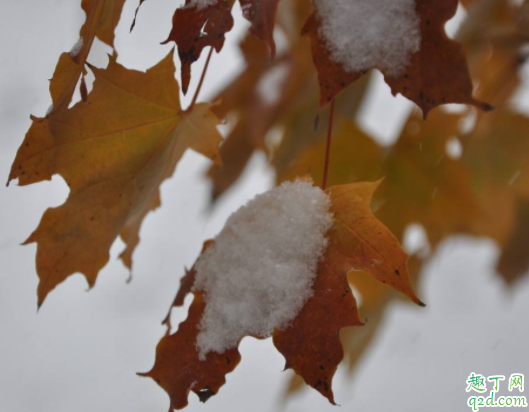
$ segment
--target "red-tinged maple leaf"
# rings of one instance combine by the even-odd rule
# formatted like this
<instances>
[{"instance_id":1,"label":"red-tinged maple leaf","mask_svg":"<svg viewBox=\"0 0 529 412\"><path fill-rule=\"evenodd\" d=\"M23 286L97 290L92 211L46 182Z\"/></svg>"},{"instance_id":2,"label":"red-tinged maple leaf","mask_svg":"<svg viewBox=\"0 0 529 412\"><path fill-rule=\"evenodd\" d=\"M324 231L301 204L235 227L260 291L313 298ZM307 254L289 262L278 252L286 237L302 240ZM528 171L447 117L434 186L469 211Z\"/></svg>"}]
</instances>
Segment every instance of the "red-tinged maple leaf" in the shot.
<instances>
[{"instance_id":1,"label":"red-tinged maple leaf","mask_svg":"<svg viewBox=\"0 0 529 412\"><path fill-rule=\"evenodd\" d=\"M294 320L285 329L273 331L273 342L286 359L286 368L291 368L309 384L333 403L332 378L343 357L343 350L339 335L341 329L348 326L359 326L363 324L359 317L356 302L348 283L347 274L350 270L360 270L368 272L381 282L390 286L406 295L417 304L423 305L413 291L407 269L407 256L389 230L372 215L370 208L371 198L380 182L370 183L358 183L328 188L326 192L330 198L334 224L328 235L328 247L319 264L312 294ZM140 375L151 377L169 394L172 409L180 409L187 405L187 394L191 389L204 400L215 394L225 382L225 375L233 370L241 358L236 345L223 353L209 352L205 360L201 360L197 346L197 336L200 331L200 322L208 304L208 295L194 290L195 296L188 317L179 327L177 332L162 339L157 347L155 364L151 371ZM194 266L185 276L174 304L181 304L185 295L191 291L191 282L196 273ZM214 244L207 241L202 252Z\"/></svg>"},{"instance_id":2,"label":"red-tinged maple leaf","mask_svg":"<svg viewBox=\"0 0 529 412\"><path fill-rule=\"evenodd\" d=\"M278 4L280 0L239 0L240 2L244 17L251 22L250 32L264 41L269 45L272 57L275 57L275 43L273 38L273 34L275 25L275 20Z\"/></svg>"},{"instance_id":3,"label":"red-tinged maple leaf","mask_svg":"<svg viewBox=\"0 0 529 412\"><path fill-rule=\"evenodd\" d=\"M231 14L231 8L226 0L219 0L211 5L201 6L193 3L192 0L186 0L185 6L177 9L173 17L173 27L167 39L163 44L173 41L177 44L179 57L182 65L181 70L181 85L184 95L187 91L191 77L191 66L200 56L204 48L209 46L220 52L224 44L225 35L233 26L233 18Z\"/></svg>"},{"instance_id":4,"label":"red-tinged maple leaf","mask_svg":"<svg viewBox=\"0 0 529 412\"><path fill-rule=\"evenodd\" d=\"M425 118L429 111L439 105L447 103L462 103L471 104L484 110L490 110L491 106L472 98L472 85L463 48L459 43L448 38L444 29L446 22L454 16L459 0L432 1L428 0L416 0L416 12L420 20L420 49L411 55L410 60L402 74L394 75L379 67L374 66L360 71L348 71L343 64L332 57L327 41L323 36L321 17L315 11L308 19L301 33L311 38L313 60L318 72L321 93L320 104L325 105L350 84L360 78L372 67L381 70L394 95L400 93L417 104L421 109ZM350 42L361 41L357 38L351 38Z\"/></svg>"},{"instance_id":5,"label":"red-tinged maple leaf","mask_svg":"<svg viewBox=\"0 0 529 412\"><path fill-rule=\"evenodd\" d=\"M318 275L313 287L314 294L307 302L292 324L286 330L275 330L273 337L273 341L278 351L282 353L286 360L285 369L292 369L309 385L318 391L335 405L334 395L332 389L332 380L338 365L343 359L344 353L339 333L342 328L350 326L362 326L363 322L359 318L356 301L353 295L344 272L337 271L331 262L325 260L319 265Z\"/></svg>"},{"instance_id":6,"label":"red-tinged maple leaf","mask_svg":"<svg viewBox=\"0 0 529 412\"><path fill-rule=\"evenodd\" d=\"M314 286L314 294L307 302L301 312L287 329L274 332L274 344L286 358L286 368L292 368L309 385L317 390L334 404L334 397L331 386L333 376L343 357L343 349L339 337L339 332L343 327L363 325L358 316L356 303L349 286L346 275L350 270L360 270L368 272L382 283L387 284L406 295L417 304L425 306L414 294L409 278L407 267L408 256L401 248L397 240L385 226L372 215L370 208L371 199L380 182L374 183L358 183L332 187L327 190L332 202L331 210L335 223L329 234L329 244L323 260L320 264L317 279Z\"/></svg>"},{"instance_id":7,"label":"red-tinged maple leaf","mask_svg":"<svg viewBox=\"0 0 529 412\"><path fill-rule=\"evenodd\" d=\"M196 269L194 264L193 267L189 270L186 269L185 275L181 278L180 282L180 286L173 302L170 308L166 317L162 323L163 324L167 325L169 333L171 329L170 319L173 306L174 307L183 306L185 297L190 293L191 293L195 279L196 273ZM211 239L204 242L203 247L201 254L203 254L206 249L214 244L216 242Z\"/></svg>"},{"instance_id":8,"label":"red-tinged maple leaf","mask_svg":"<svg viewBox=\"0 0 529 412\"><path fill-rule=\"evenodd\" d=\"M196 338L199 332L198 327L207 303L199 292L190 307L187 319L179 325L178 331L174 334L164 337L159 343L156 350L156 362L152 370L146 373L140 373L139 376L150 377L158 383L169 395L172 409L183 409L188 403L188 394L191 390L196 393L203 402L216 393L226 381L225 375L234 370L240 361L241 357L237 348L230 349L221 354L214 352L208 353L204 361L199 360L199 354L196 345Z\"/></svg>"},{"instance_id":9,"label":"red-tinged maple leaf","mask_svg":"<svg viewBox=\"0 0 529 412\"><path fill-rule=\"evenodd\" d=\"M235 0L217 0L204 5L190 0L186 0L185 5L174 12L172 29L167 39L163 44L173 41L177 44L179 57L182 64L181 73L182 79L182 91L186 94L191 78L191 66L200 56L204 48L209 46L220 52L224 44L225 34L230 31L233 26L233 18L230 12ZM252 23L250 32L264 41L269 45L272 57L275 57L275 44L273 36L276 14L279 0L240 0L243 16ZM138 10L145 0L140 0L135 17L131 26L131 30L135 27Z\"/></svg>"}]
</instances>

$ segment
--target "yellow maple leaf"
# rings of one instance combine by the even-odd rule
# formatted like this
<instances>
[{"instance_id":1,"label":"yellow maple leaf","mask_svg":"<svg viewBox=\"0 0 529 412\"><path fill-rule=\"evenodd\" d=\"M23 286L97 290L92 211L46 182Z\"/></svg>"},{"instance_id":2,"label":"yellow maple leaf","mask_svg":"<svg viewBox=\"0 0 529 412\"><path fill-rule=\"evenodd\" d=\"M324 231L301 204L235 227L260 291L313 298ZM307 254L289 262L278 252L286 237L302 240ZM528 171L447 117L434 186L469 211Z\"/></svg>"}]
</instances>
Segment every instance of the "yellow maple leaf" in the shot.
<instances>
[{"instance_id":1,"label":"yellow maple leaf","mask_svg":"<svg viewBox=\"0 0 529 412\"><path fill-rule=\"evenodd\" d=\"M94 285L98 273L109 259L109 248L119 234L127 246L121 257L124 263L130 268L132 253L139 240L139 229L146 214L160 205L159 185L171 175L186 149L191 148L214 160L219 160L218 145L222 138L216 128L218 121L208 104L199 104L190 112L182 112L179 99L179 88L174 76L175 70L172 51L166 58L145 73L129 70L118 64L113 55L106 70L93 68L95 76L94 87L86 102L80 102L71 109L58 112L44 119L35 119L15 159L9 180L18 178L21 186L51 178L53 174L60 174L70 187L69 197L63 205L46 211L38 227L25 243L37 242L37 271L40 278L38 296L39 306L51 290L73 273L80 272L85 275L90 286Z\"/></svg>"}]
</instances>

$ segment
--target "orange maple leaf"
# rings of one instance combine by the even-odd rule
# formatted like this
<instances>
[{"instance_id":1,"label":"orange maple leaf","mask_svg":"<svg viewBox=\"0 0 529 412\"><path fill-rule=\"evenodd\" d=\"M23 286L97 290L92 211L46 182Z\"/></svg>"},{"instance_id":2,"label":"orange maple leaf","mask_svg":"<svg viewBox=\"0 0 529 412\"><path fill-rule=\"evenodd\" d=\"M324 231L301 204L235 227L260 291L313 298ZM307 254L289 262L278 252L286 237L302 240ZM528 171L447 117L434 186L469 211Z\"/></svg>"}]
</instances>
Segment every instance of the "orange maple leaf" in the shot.
<instances>
[{"instance_id":1,"label":"orange maple leaf","mask_svg":"<svg viewBox=\"0 0 529 412\"><path fill-rule=\"evenodd\" d=\"M380 182L370 183L355 183L347 185L330 187L326 191L331 200L331 212L334 216L334 225L328 234L329 243L325 253L319 264L312 295L292 323L283 330L274 330L273 342L286 359L286 368L291 368L309 384L334 403L332 388L332 379L338 365L343 357L343 349L339 337L339 331L346 326L359 326L363 324L359 317L356 302L347 280L347 273L351 270L362 270L370 273L379 281L390 286L406 295L417 304L424 306L414 293L407 270L407 256L389 230L372 215L369 202ZM187 405L188 392L192 390L204 401L216 394L225 381L225 375L233 370L240 361L240 354L236 346L221 353L209 352L204 360L200 360L196 340L200 330L199 325L207 303L207 295L195 290L195 298L190 308L188 317L179 327L176 333L164 337L157 346L155 366L148 372L139 375L153 378L169 395L172 409L181 409ZM174 304L181 305L186 294L191 291L191 283L196 273L194 266L185 276ZM203 250L214 245L208 241Z\"/></svg>"},{"instance_id":2,"label":"orange maple leaf","mask_svg":"<svg viewBox=\"0 0 529 412\"><path fill-rule=\"evenodd\" d=\"M91 67L95 75L94 87L86 102L81 101L71 109L54 113L43 119L35 119L14 160L9 179L17 179L22 186L51 178L55 174L61 174L70 188L69 197L63 205L46 211L38 227L25 243L37 242L37 270L40 280L38 292L39 307L49 292L73 273L80 272L84 274L90 286L94 285L99 271L108 262L110 246L119 235L127 245L120 257L128 268L132 266L132 254L139 241L139 230L145 216L160 205L159 185L172 175L178 162L186 149L191 148L219 162L218 146L222 138L216 128L219 122L208 104L197 104L192 112L182 112L179 100L179 88L174 76L175 70L172 51L166 58L145 73L126 69L116 62L116 57L112 56L107 70Z\"/></svg>"}]
</instances>

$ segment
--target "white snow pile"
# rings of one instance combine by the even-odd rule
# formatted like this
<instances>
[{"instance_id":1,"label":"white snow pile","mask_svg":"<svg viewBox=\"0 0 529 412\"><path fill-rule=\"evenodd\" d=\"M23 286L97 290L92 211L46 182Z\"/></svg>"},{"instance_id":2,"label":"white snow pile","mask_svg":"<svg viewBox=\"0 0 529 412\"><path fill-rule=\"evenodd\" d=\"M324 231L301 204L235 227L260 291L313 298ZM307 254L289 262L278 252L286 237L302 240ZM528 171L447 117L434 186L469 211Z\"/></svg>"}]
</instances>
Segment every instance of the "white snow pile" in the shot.
<instances>
[{"instance_id":1,"label":"white snow pile","mask_svg":"<svg viewBox=\"0 0 529 412\"><path fill-rule=\"evenodd\" d=\"M196 276L194 291L205 291L207 302L196 343L201 361L211 351L221 353L234 347L245 335L269 337L275 328L284 329L297 315L313 292L312 287L317 271L317 266L327 247L326 233L330 229L333 219L330 210L330 200L327 194L310 182L299 181L287 182L255 198L230 216L224 228L216 238L216 243L205 251L196 264Z\"/></svg>"},{"instance_id":2,"label":"white snow pile","mask_svg":"<svg viewBox=\"0 0 529 412\"><path fill-rule=\"evenodd\" d=\"M71 49L68 54L73 58L77 56L83 48L84 42L82 37L80 37Z\"/></svg>"},{"instance_id":3,"label":"white snow pile","mask_svg":"<svg viewBox=\"0 0 529 412\"><path fill-rule=\"evenodd\" d=\"M421 43L420 20L415 7L416 0L314 0L315 7L321 22L320 36L324 39L332 59L342 65L345 71L350 73L367 70L375 66L390 76L395 77L402 75L410 61L411 55L420 50Z\"/></svg>"}]
</instances>

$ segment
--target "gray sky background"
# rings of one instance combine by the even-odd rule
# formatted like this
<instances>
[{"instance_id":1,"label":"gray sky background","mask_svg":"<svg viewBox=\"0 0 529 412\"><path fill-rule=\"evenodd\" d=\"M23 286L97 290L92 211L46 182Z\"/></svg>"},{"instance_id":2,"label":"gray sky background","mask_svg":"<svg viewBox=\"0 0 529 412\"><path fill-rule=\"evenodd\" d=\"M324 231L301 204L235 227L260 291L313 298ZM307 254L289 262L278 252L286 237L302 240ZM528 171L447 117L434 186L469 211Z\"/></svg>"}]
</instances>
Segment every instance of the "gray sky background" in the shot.
<instances>
[{"instance_id":1,"label":"gray sky background","mask_svg":"<svg viewBox=\"0 0 529 412\"><path fill-rule=\"evenodd\" d=\"M175 178L162 185L163 208L148 216L142 229L142 241L136 253L133 283L126 285L127 271L116 259L122 245L118 241L112 249L112 261L100 274L96 288L89 292L81 274L70 278L50 295L40 313L36 313L37 278L34 267L35 246L19 246L37 225L44 209L61 204L67 196L66 184L57 176L53 181L25 187L0 187L0 412L166 412L168 407L168 395L151 380L137 377L136 372L149 370L153 363L155 346L165 330L159 325L175 293L184 266L193 264L204 240L218 233L229 214L256 194L272 187L273 175L262 156L255 157L241 181L211 213L206 210L209 187L202 175L209 162L197 154L188 153L179 165ZM358 411L468 411L465 379L472 372L488 375L520 372L529 377L528 346L529 278L510 290L493 274L498 251L493 242L459 237L445 243L426 269L420 296L428 305L426 309L395 302L376 339L352 377L340 369L334 382L335 392L340 408L334 407L310 388L282 403L282 394L291 372L283 372L283 359L270 342L245 338L241 344L242 362L218 394L204 405L191 393L189 411ZM0 122L3 131L0 141L0 176L7 178L12 159L30 123L29 114L44 115L50 103L48 83L60 53L69 50L76 41L84 17L76 0L0 0ZM127 32L137 1L128 0L115 40L122 65L144 70L162 58L171 47L158 45L169 32L172 14L179 1L162 0L146 2L133 34ZM378 75L374 83L372 96L363 109L362 125L387 142L396 136L398 127L411 105L401 98L394 99ZM235 44L246 25L239 17L221 56L215 55L205 85L204 99L239 70L242 61ZM89 61L104 65L106 47L97 46ZM185 309L175 312L174 324L185 317ZM526 90L518 100L528 102ZM194 66L197 73L202 62Z\"/></svg>"}]
</instances>

